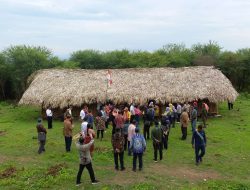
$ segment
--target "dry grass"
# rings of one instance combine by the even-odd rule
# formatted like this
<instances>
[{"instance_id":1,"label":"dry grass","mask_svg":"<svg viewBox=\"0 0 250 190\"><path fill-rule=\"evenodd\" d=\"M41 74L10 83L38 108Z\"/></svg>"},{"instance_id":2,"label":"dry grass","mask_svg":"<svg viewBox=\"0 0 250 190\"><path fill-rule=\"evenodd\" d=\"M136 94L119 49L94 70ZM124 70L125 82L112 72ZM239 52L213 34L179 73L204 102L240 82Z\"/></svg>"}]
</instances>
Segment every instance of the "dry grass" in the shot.
<instances>
[{"instance_id":1,"label":"dry grass","mask_svg":"<svg viewBox=\"0 0 250 190\"><path fill-rule=\"evenodd\" d=\"M179 102L192 101L196 99L207 99L211 102L220 102L228 100L234 101L238 95L231 83L220 71L212 67L207 67L202 66L198 67L172 68L145 68L123 69L115 69L111 70L113 83L110 88L107 88L107 77L106 79L107 70L57 69L45 70L41 70L34 74L30 79L32 82L20 101L19 104L36 105L46 107L50 105L54 108L58 107L63 108L69 105L76 106L80 106L85 103L89 104L99 102L104 102L108 99L112 99L115 103L130 102L133 100L137 103L146 103L149 99L153 99L163 102Z\"/></svg>"}]
</instances>

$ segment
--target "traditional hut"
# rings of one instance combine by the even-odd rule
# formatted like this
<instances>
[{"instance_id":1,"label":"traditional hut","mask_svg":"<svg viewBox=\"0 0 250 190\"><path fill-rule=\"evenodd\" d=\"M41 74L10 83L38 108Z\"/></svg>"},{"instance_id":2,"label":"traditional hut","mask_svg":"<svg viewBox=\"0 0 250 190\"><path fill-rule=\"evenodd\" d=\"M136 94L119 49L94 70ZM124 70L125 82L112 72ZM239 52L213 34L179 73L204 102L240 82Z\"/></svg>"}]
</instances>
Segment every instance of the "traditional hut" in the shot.
<instances>
[{"instance_id":1,"label":"traditional hut","mask_svg":"<svg viewBox=\"0 0 250 190\"><path fill-rule=\"evenodd\" d=\"M238 95L231 83L218 69L211 67L200 66L198 67L168 68L141 68L119 69L114 69L110 70L112 83L109 87L108 83L107 74L108 70L63 69L50 69L40 70L34 73L29 79L30 85L20 100L19 104L34 105L38 105L44 108L50 105L53 109L61 110L69 106L79 107L84 104L95 105L99 102L104 103L108 100L112 100L115 104L119 104L125 102L129 103L133 101L137 103L143 104L153 99L163 104L170 102L178 102L182 103L197 100L208 101L210 108L210 112L217 113L217 103L224 101L235 101Z\"/></svg>"}]
</instances>

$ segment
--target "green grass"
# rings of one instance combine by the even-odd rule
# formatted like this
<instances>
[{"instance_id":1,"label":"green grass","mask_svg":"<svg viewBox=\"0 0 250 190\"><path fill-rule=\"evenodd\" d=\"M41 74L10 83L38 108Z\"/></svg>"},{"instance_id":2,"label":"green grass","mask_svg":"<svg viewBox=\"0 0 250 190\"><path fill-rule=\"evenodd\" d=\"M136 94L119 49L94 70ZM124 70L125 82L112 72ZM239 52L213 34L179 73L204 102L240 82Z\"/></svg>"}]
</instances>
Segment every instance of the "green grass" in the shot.
<instances>
[{"instance_id":1,"label":"green grass","mask_svg":"<svg viewBox=\"0 0 250 190\"><path fill-rule=\"evenodd\" d=\"M250 98L246 96L242 96L236 101L234 110L230 111L227 110L226 104L220 104L219 111L222 117L218 118L210 118L208 121L209 126L206 130L208 140L208 144L203 164L198 166L194 166L194 151L191 147L191 133L189 127L188 134L188 139L184 142L179 140L181 133L179 126L171 130L169 142L169 150L165 151L163 161L156 163L153 162L153 155L152 142L147 140L147 148L144 158L144 171L136 173L132 172L132 157L128 157L125 153L125 172L118 172L114 170L113 155L110 141L111 135L111 129L107 130L103 141L96 140L95 143L96 150L93 159L93 164L96 176L102 183L95 186L91 185L87 171L85 170L82 177L83 185L79 187L75 187L76 176L78 169L78 154L73 143L71 153L65 153L64 139L62 132L63 123L58 121L54 122L53 129L48 131L46 147L46 153L39 155L37 153L38 146L37 139L32 138L37 136L35 125L37 118L40 114L40 108L20 107L15 107L4 102L0 102L0 131L4 131L0 135L0 174L8 168L15 167L16 171L12 177L0 178L0 189L74 189L133 189L137 190L142 189L148 190L155 189L250 189L250 108ZM48 169L57 164L63 164L63 166L56 176L48 175ZM80 130L80 123L75 121L75 127L74 134ZM44 123L47 126L46 120Z\"/></svg>"}]
</instances>

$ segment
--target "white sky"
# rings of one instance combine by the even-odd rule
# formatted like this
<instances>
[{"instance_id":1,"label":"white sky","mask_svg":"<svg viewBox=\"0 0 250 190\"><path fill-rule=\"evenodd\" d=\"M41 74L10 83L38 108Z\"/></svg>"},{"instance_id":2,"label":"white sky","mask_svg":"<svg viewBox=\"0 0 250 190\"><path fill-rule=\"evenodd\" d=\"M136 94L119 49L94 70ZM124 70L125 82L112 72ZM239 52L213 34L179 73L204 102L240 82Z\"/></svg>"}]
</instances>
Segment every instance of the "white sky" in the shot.
<instances>
[{"instance_id":1,"label":"white sky","mask_svg":"<svg viewBox=\"0 0 250 190\"><path fill-rule=\"evenodd\" d=\"M0 0L0 51L12 45L21 45L19 44L47 46L54 54L64 58L69 56L73 51L86 49L107 50L123 49L136 50L145 50L152 51L160 48L164 45L170 43L184 43L188 47L197 43L206 43L210 40L218 42L225 50L236 50L242 48L250 47L250 0L146 0L39 0Z\"/></svg>"}]
</instances>

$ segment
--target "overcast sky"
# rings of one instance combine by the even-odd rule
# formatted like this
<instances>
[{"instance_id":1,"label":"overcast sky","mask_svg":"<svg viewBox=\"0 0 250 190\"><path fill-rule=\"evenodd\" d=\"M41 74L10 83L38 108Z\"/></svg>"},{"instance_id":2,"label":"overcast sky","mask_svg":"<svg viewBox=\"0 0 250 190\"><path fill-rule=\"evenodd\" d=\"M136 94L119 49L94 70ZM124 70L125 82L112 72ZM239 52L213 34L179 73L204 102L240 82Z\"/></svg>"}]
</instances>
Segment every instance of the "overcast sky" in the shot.
<instances>
[{"instance_id":1,"label":"overcast sky","mask_svg":"<svg viewBox=\"0 0 250 190\"><path fill-rule=\"evenodd\" d=\"M152 51L160 48L164 45L170 43L184 43L188 47L197 43L206 43L210 40L218 42L225 50L235 50L242 48L250 47L250 0L160 0L52 0L0 0L0 51L12 45L18 45L23 44L27 45L44 46L52 50L55 55L64 58L68 57L73 51L86 49L111 50L117 49L144 50Z\"/></svg>"}]
</instances>

